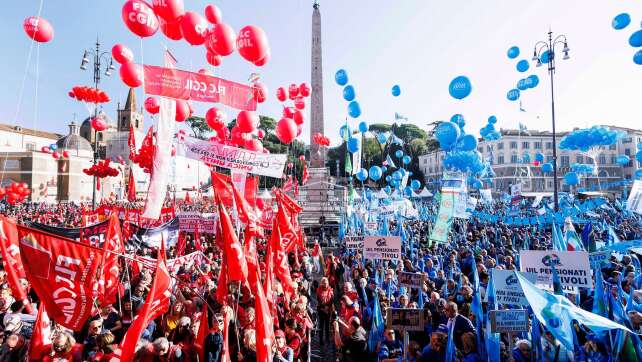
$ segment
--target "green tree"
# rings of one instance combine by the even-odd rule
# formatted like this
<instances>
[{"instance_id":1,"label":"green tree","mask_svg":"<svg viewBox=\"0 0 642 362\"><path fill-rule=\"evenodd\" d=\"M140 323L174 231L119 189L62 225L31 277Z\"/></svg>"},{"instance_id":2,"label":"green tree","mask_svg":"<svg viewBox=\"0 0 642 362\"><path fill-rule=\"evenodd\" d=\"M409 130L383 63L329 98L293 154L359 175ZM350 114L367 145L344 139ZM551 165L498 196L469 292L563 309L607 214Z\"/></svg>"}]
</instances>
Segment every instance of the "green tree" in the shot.
<instances>
[{"instance_id":1,"label":"green tree","mask_svg":"<svg viewBox=\"0 0 642 362\"><path fill-rule=\"evenodd\" d=\"M207 134L211 132L211 130L207 124L205 118L196 116L192 116L188 118L187 117L186 122L191 129L193 133L195 138L202 139L207 139Z\"/></svg>"}]
</instances>

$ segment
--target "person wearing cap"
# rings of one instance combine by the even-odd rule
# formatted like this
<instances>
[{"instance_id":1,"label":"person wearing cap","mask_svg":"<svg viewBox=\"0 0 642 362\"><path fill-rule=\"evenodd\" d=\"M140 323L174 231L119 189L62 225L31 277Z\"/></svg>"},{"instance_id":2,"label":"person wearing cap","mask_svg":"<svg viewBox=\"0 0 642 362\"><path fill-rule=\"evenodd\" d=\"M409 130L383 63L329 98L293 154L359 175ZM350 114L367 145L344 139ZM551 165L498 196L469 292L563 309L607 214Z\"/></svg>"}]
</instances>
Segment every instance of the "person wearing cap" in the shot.
<instances>
[{"instance_id":1,"label":"person wearing cap","mask_svg":"<svg viewBox=\"0 0 642 362\"><path fill-rule=\"evenodd\" d=\"M376 350L379 362L397 362L399 357L401 357L403 353L403 345L399 340L395 338L395 331L392 329L386 329L384 332L384 338L378 345Z\"/></svg>"},{"instance_id":2,"label":"person wearing cap","mask_svg":"<svg viewBox=\"0 0 642 362\"><path fill-rule=\"evenodd\" d=\"M448 330L445 324L441 324L431 335L430 339L430 343L423 348L421 355L421 362L445 361L447 338L448 340Z\"/></svg>"},{"instance_id":3,"label":"person wearing cap","mask_svg":"<svg viewBox=\"0 0 642 362\"><path fill-rule=\"evenodd\" d=\"M279 330L275 331L275 339L276 343L273 345L274 353L273 362L293 362L294 354L293 350L286 343L286 339L284 331L279 329Z\"/></svg>"}]
</instances>

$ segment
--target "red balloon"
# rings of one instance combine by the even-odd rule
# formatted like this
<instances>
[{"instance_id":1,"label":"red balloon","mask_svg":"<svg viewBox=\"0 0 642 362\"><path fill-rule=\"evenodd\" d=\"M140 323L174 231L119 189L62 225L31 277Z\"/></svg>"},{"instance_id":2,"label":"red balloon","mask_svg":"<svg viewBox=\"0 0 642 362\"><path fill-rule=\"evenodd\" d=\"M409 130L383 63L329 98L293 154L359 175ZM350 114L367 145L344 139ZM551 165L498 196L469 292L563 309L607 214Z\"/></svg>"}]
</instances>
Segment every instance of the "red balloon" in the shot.
<instances>
[{"instance_id":1,"label":"red balloon","mask_svg":"<svg viewBox=\"0 0 642 362\"><path fill-rule=\"evenodd\" d=\"M231 133L231 143L235 145L244 147L245 143L246 140L250 139L250 135L241 131L242 130L237 127L233 127Z\"/></svg>"},{"instance_id":2,"label":"red balloon","mask_svg":"<svg viewBox=\"0 0 642 362\"><path fill-rule=\"evenodd\" d=\"M206 56L206 58L209 64L216 67L216 66L220 66L222 62L222 58L221 55L219 55L213 52L208 49Z\"/></svg>"},{"instance_id":3,"label":"red balloon","mask_svg":"<svg viewBox=\"0 0 642 362\"><path fill-rule=\"evenodd\" d=\"M287 144L292 142L297 136L297 126L292 119L288 118L283 118L277 123L276 132L277 137L282 143Z\"/></svg>"},{"instance_id":4,"label":"red balloon","mask_svg":"<svg viewBox=\"0 0 642 362\"><path fill-rule=\"evenodd\" d=\"M46 19L36 16L32 16L25 19L23 23L23 28L27 35L34 40L38 42L46 43L53 39L54 35L54 31L52 26Z\"/></svg>"},{"instance_id":5,"label":"red balloon","mask_svg":"<svg viewBox=\"0 0 642 362\"><path fill-rule=\"evenodd\" d=\"M245 145L244 145L247 150L258 152L262 152L263 147L261 142L257 139L249 139L245 141Z\"/></svg>"},{"instance_id":6,"label":"red balloon","mask_svg":"<svg viewBox=\"0 0 642 362\"><path fill-rule=\"evenodd\" d=\"M52 156L54 159L58 159L60 158L60 154L56 151L55 150L52 154Z\"/></svg>"},{"instance_id":7,"label":"red balloon","mask_svg":"<svg viewBox=\"0 0 642 362\"><path fill-rule=\"evenodd\" d=\"M205 16L208 22L212 24L219 24L222 20L222 12L216 5L210 4L205 7Z\"/></svg>"},{"instance_id":8,"label":"red balloon","mask_svg":"<svg viewBox=\"0 0 642 362\"><path fill-rule=\"evenodd\" d=\"M295 109L292 107L284 107L283 112L283 117L286 118L293 118L294 116Z\"/></svg>"},{"instance_id":9,"label":"red balloon","mask_svg":"<svg viewBox=\"0 0 642 362\"><path fill-rule=\"evenodd\" d=\"M298 125L302 125L304 122L304 117L303 113L299 110L295 110L297 111L294 111L292 118L294 122Z\"/></svg>"},{"instance_id":10,"label":"red balloon","mask_svg":"<svg viewBox=\"0 0 642 362\"><path fill-rule=\"evenodd\" d=\"M299 87L295 84L291 84L288 89L288 95L289 99L294 100L295 100L298 95L299 95Z\"/></svg>"},{"instance_id":11,"label":"red balloon","mask_svg":"<svg viewBox=\"0 0 642 362\"><path fill-rule=\"evenodd\" d=\"M129 0L123 5L122 12L122 18L129 30L141 37L148 37L154 35L157 31L159 26L159 22L157 17L150 5L141 0ZM161 1L169 1L167 0L158 0Z\"/></svg>"},{"instance_id":12,"label":"red balloon","mask_svg":"<svg viewBox=\"0 0 642 362\"><path fill-rule=\"evenodd\" d=\"M298 137L302 132L302 126L297 124L297 126L296 124L297 130L296 137Z\"/></svg>"},{"instance_id":13,"label":"red balloon","mask_svg":"<svg viewBox=\"0 0 642 362\"><path fill-rule=\"evenodd\" d=\"M267 88L264 84L260 82L256 82L253 87L254 89L254 94L256 99L258 103L262 103L265 102L268 92Z\"/></svg>"},{"instance_id":14,"label":"red balloon","mask_svg":"<svg viewBox=\"0 0 642 362\"><path fill-rule=\"evenodd\" d=\"M285 90L283 87L279 87L276 91L276 95L277 99L281 102L283 102L287 99L287 95Z\"/></svg>"},{"instance_id":15,"label":"red balloon","mask_svg":"<svg viewBox=\"0 0 642 362\"><path fill-rule=\"evenodd\" d=\"M102 118L96 117L91 120L91 126L98 132L106 130L108 126L107 124Z\"/></svg>"},{"instance_id":16,"label":"red balloon","mask_svg":"<svg viewBox=\"0 0 642 362\"><path fill-rule=\"evenodd\" d=\"M182 122L186 120L190 115L191 114L190 109L190 107L187 101L183 100L176 100L176 113L175 120L178 122Z\"/></svg>"},{"instance_id":17,"label":"red balloon","mask_svg":"<svg viewBox=\"0 0 642 362\"><path fill-rule=\"evenodd\" d=\"M299 86L299 92L301 96L306 97L310 96L310 92L311 90L307 84L305 83L301 83Z\"/></svg>"},{"instance_id":18,"label":"red balloon","mask_svg":"<svg viewBox=\"0 0 642 362\"><path fill-rule=\"evenodd\" d=\"M141 66L132 62L122 64L119 72L122 81L127 85L133 88L139 87L143 81L143 70Z\"/></svg>"},{"instance_id":19,"label":"red balloon","mask_svg":"<svg viewBox=\"0 0 642 362\"><path fill-rule=\"evenodd\" d=\"M69 151L65 150L62 154L64 158L69 158L70 156L70 155Z\"/></svg>"},{"instance_id":20,"label":"red balloon","mask_svg":"<svg viewBox=\"0 0 642 362\"><path fill-rule=\"evenodd\" d=\"M160 27L162 33L169 39L177 41L182 39L183 35L181 29L181 17L173 21L169 22L163 19L159 19Z\"/></svg>"},{"instance_id":21,"label":"red balloon","mask_svg":"<svg viewBox=\"0 0 642 362\"><path fill-rule=\"evenodd\" d=\"M259 116L255 112L251 111L240 111L237 117L237 126L241 132L245 133L249 133L254 131L258 126L260 122Z\"/></svg>"},{"instance_id":22,"label":"red balloon","mask_svg":"<svg viewBox=\"0 0 642 362\"><path fill-rule=\"evenodd\" d=\"M298 110L303 110L305 107L305 102L302 97L298 97L294 100L294 104L295 106Z\"/></svg>"},{"instance_id":23,"label":"red balloon","mask_svg":"<svg viewBox=\"0 0 642 362\"><path fill-rule=\"evenodd\" d=\"M259 140L262 140L263 139L265 135L265 131L261 129L259 129L257 133L257 136Z\"/></svg>"},{"instance_id":24,"label":"red balloon","mask_svg":"<svg viewBox=\"0 0 642 362\"><path fill-rule=\"evenodd\" d=\"M305 161L305 155L300 155L299 158L300 161Z\"/></svg>"},{"instance_id":25,"label":"red balloon","mask_svg":"<svg viewBox=\"0 0 642 362\"><path fill-rule=\"evenodd\" d=\"M75 95L73 91L69 91L68 94L69 97L74 98L75 98Z\"/></svg>"},{"instance_id":26,"label":"red balloon","mask_svg":"<svg viewBox=\"0 0 642 362\"><path fill-rule=\"evenodd\" d=\"M112 47L112 56L114 60L121 64L127 63L133 61L134 57L134 55L132 51L127 47L121 44L117 44Z\"/></svg>"},{"instance_id":27,"label":"red balloon","mask_svg":"<svg viewBox=\"0 0 642 362\"><path fill-rule=\"evenodd\" d=\"M41 152L46 153L47 153L51 152L50 148L46 146L44 146L41 148Z\"/></svg>"},{"instance_id":28,"label":"red balloon","mask_svg":"<svg viewBox=\"0 0 642 362\"><path fill-rule=\"evenodd\" d=\"M180 17L184 12L184 7L183 0L153 0L154 11L158 16L167 21L174 21Z\"/></svg>"},{"instance_id":29,"label":"red balloon","mask_svg":"<svg viewBox=\"0 0 642 362\"><path fill-rule=\"evenodd\" d=\"M176 154L176 149L175 145L172 144L171 152L171 156L175 156Z\"/></svg>"},{"instance_id":30,"label":"red balloon","mask_svg":"<svg viewBox=\"0 0 642 362\"><path fill-rule=\"evenodd\" d=\"M151 114L156 114L159 112L160 104L159 100L155 97L148 97L145 101L144 105L146 110Z\"/></svg>"},{"instance_id":31,"label":"red balloon","mask_svg":"<svg viewBox=\"0 0 642 362\"><path fill-rule=\"evenodd\" d=\"M264 66L271 58L271 52L269 47L267 50L267 51L266 55L262 58L252 63L255 65L258 66Z\"/></svg>"},{"instance_id":32,"label":"red balloon","mask_svg":"<svg viewBox=\"0 0 642 362\"><path fill-rule=\"evenodd\" d=\"M540 162L536 160L533 162L534 166L539 166L540 164Z\"/></svg>"},{"instance_id":33,"label":"red balloon","mask_svg":"<svg viewBox=\"0 0 642 362\"><path fill-rule=\"evenodd\" d=\"M224 23L216 24L207 37L207 41L206 45L208 49L214 53L222 56L226 56L231 54L235 50L236 44L235 39L236 35L233 29L228 25Z\"/></svg>"},{"instance_id":34,"label":"red balloon","mask_svg":"<svg viewBox=\"0 0 642 362\"><path fill-rule=\"evenodd\" d=\"M183 16L180 22L180 26L182 34L186 41L192 45L200 45L204 44L207 34L207 23L205 19L199 14L195 12L187 11Z\"/></svg>"},{"instance_id":35,"label":"red balloon","mask_svg":"<svg viewBox=\"0 0 642 362\"><path fill-rule=\"evenodd\" d=\"M214 76L214 75L210 70L203 68L202 68L198 70L198 73L203 75Z\"/></svg>"},{"instance_id":36,"label":"red balloon","mask_svg":"<svg viewBox=\"0 0 642 362\"><path fill-rule=\"evenodd\" d=\"M207 112L205 118L206 118L206 122L211 129L216 130L221 129L222 125L224 127L226 123L227 115L222 111L215 107L211 107Z\"/></svg>"},{"instance_id":37,"label":"red balloon","mask_svg":"<svg viewBox=\"0 0 642 362\"><path fill-rule=\"evenodd\" d=\"M236 45L239 53L243 58L252 63L261 60L267 55L268 43L267 37L264 31L259 27L250 25L244 27L240 30L236 41Z\"/></svg>"}]
</instances>

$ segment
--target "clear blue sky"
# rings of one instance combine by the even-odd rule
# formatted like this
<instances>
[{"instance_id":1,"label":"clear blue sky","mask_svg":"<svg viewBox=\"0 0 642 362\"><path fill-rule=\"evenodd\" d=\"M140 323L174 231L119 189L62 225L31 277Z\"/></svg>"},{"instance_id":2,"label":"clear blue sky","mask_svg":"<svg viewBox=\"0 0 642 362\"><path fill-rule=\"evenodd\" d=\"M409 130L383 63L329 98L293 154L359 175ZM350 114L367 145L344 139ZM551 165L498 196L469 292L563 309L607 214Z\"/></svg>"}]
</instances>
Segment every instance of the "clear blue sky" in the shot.
<instances>
[{"instance_id":1,"label":"clear blue sky","mask_svg":"<svg viewBox=\"0 0 642 362\"><path fill-rule=\"evenodd\" d=\"M321 0L324 53L324 88L326 133L337 143L338 127L346 116L346 103L341 97L341 88L334 83L334 72L341 67L347 70L363 111L361 119L370 122L391 122L396 111L423 128L430 121L448 119L455 113L463 113L467 122L467 132L477 134L489 115L497 115L499 128L515 128L520 121L532 129L550 129L550 85L543 66L519 74L515 69L516 61L506 58L506 49L515 44L523 51L519 58L531 59L534 42L545 38L549 27L568 36L571 60L558 62L556 81L556 101L559 128L563 130L600 123L642 129L640 90L642 83L642 68L631 60L636 50L628 45L628 36L641 27L642 2L629 0L462 1L401 0L397 1ZM83 50L93 46L97 35L107 51L116 43L123 43L134 51L137 63L141 61L141 41L126 28L121 19L122 0L45 0L42 15L55 27L55 40L40 46L38 115L35 119L36 51L26 78L23 100L16 120L15 115L30 42L22 30L23 19L37 13L39 0L26 0L7 3L0 14L0 30L3 40L0 62L3 85L0 89L0 122L66 133L66 125L76 112L78 120L89 115L85 108L66 95L73 85L91 85L91 72L79 70ZM277 86L310 81L310 25L313 0L223 0L215 3L222 9L224 21L237 30L248 24L260 25L268 33L273 58L267 66L258 69L235 53L225 59L215 75L243 83L251 72L259 71L270 90L269 100L260 106L260 113L279 118L281 109L273 94ZM166 39L160 31L153 37L143 40L144 63L161 65L163 44L167 44L179 60L179 68L197 70L207 66L204 47L191 47L185 41L175 42ZM540 86L522 94L524 113L518 111L518 104L506 101L506 93L520 78L533 73L540 75ZM117 100L124 101L127 90L116 73L110 78L103 78L102 86L113 98L104 110L114 118ZM450 80L457 75L467 75L473 83L473 93L462 102L450 98L447 91ZM627 29L616 31L610 27L612 17L624 11L631 13L632 22ZM186 0L186 9L202 12L208 1ZM393 84L401 85L402 95L396 99L389 94ZM197 114L203 115L210 105L196 104ZM303 140L307 141L309 127L306 123ZM140 88L137 96L141 104L144 97ZM231 120L236 111L226 109Z\"/></svg>"}]
</instances>

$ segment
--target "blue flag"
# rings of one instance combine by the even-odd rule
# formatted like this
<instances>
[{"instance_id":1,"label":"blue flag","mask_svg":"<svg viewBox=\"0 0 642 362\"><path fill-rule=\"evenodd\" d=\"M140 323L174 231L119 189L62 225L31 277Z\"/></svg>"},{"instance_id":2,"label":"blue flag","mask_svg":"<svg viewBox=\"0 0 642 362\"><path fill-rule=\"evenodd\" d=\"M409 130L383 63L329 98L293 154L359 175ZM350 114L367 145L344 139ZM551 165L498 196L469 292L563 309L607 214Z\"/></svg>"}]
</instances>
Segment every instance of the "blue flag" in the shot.
<instances>
[{"instance_id":1,"label":"blue flag","mask_svg":"<svg viewBox=\"0 0 642 362\"><path fill-rule=\"evenodd\" d=\"M444 361L447 362L454 362L455 360L456 354L454 342L453 337L454 339L454 327L455 323L452 323L450 329L449 328L448 341L446 351L446 353Z\"/></svg>"},{"instance_id":2,"label":"blue flag","mask_svg":"<svg viewBox=\"0 0 642 362\"><path fill-rule=\"evenodd\" d=\"M371 329L368 335L368 339L367 344L368 344L368 348L371 352L375 352L378 343L383 340L384 327L385 327L381 309L377 293L375 293L374 305L372 321Z\"/></svg>"},{"instance_id":3,"label":"blue flag","mask_svg":"<svg viewBox=\"0 0 642 362\"><path fill-rule=\"evenodd\" d=\"M489 361L500 361L500 337L498 333L491 333L491 323L490 318L486 317L485 339L486 351ZM495 291L493 282L493 278L491 277L486 291L488 298L488 310L496 310L497 308L495 296Z\"/></svg>"},{"instance_id":4,"label":"blue flag","mask_svg":"<svg viewBox=\"0 0 642 362\"><path fill-rule=\"evenodd\" d=\"M573 350L574 346L573 341L572 321L574 320L595 332L617 329L631 332L624 326L601 316L585 311L571 303L568 299L562 296L553 295L538 288L519 273L515 273L519 281L525 296L532 309L534 314L537 318L546 328L558 340L569 350Z\"/></svg>"},{"instance_id":5,"label":"blue flag","mask_svg":"<svg viewBox=\"0 0 642 362\"><path fill-rule=\"evenodd\" d=\"M480 286L478 273L476 264L473 264L473 300L471 304L471 310L475 318L476 331L481 331L482 329L483 312L480 291ZM480 351L480 355L482 359L485 359L485 349L481 343L481 337L480 333L476 333L476 339L477 345Z\"/></svg>"}]
</instances>

